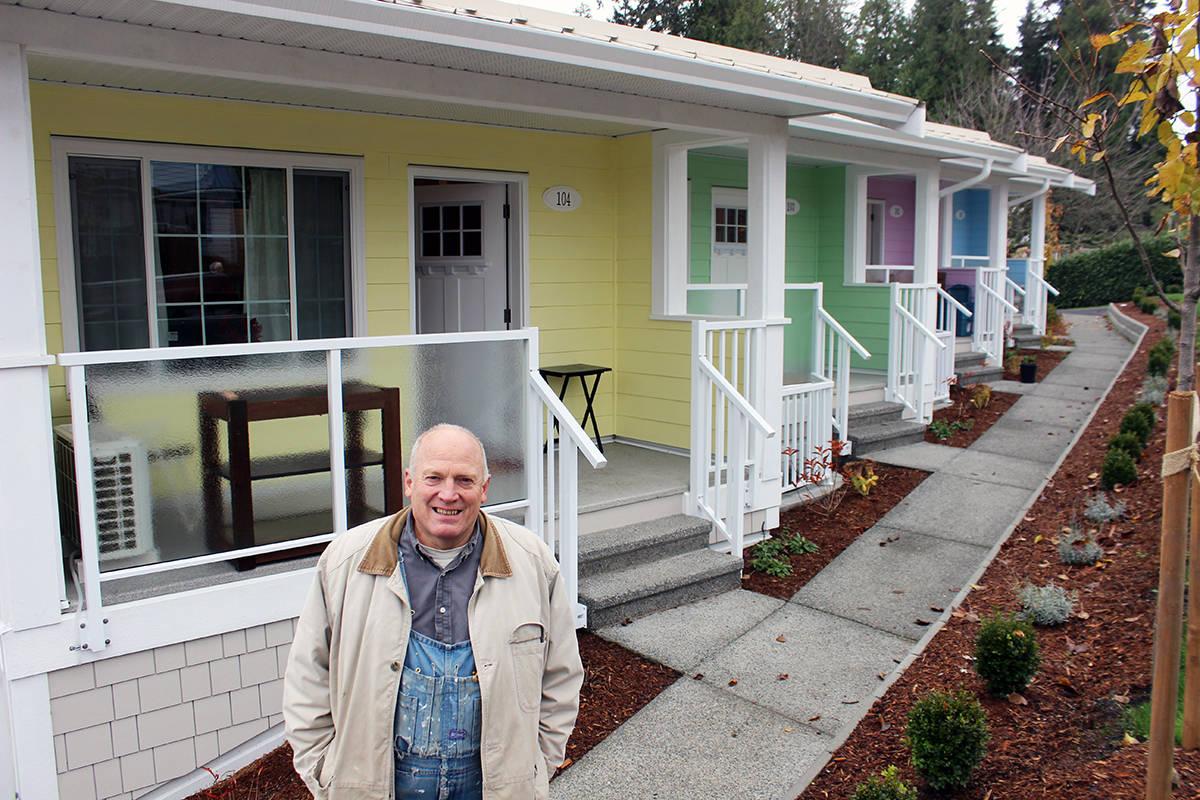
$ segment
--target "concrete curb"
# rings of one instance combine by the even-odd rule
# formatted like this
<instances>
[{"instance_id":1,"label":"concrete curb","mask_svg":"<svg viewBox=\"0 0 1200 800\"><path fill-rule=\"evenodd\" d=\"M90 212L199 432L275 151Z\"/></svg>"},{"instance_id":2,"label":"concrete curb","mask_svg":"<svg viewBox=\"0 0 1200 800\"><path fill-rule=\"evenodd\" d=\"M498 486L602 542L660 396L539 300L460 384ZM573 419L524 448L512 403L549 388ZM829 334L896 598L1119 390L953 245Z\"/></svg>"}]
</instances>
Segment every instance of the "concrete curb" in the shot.
<instances>
[{"instance_id":1,"label":"concrete curb","mask_svg":"<svg viewBox=\"0 0 1200 800\"><path fill-rule=\"evenodd\" d=\"M1112 323L1114 329L1122 336L1128 340L1135 343L1135 350L1141 339L1148 330L1148 326L1124 314L1115 303L1109 303L1104 316Z\"/></svg>"},{"instance_id":2,"label":"concrete curb","mask_svg":"<svg viewBox=\"0 0 1200 800\"><path fill-rule=\"evenodd\" d=\"M1090 424L1103 401L1124 372L1148 330L1147 326L1124 315L1114 304L1110 304L1106 314L1119 334L1134 344L1117 372L1048 473L1048 477L1032 492L1029 500L1021 509L1003 537L990 549L978 568L965 583L963 587L904 658L882 682L868 703L864 703L857 718L849 721L834 735L825 760L811 765L786 791L778 796L780 800L794 800L824 770L833 754L848 738L869 712L875 701L881 699L902 674L921 654L932 639L950 619L952 611L962 604L972 587L980 578L1031 507L1035 503Z\"/></svg>"}]
</instances>

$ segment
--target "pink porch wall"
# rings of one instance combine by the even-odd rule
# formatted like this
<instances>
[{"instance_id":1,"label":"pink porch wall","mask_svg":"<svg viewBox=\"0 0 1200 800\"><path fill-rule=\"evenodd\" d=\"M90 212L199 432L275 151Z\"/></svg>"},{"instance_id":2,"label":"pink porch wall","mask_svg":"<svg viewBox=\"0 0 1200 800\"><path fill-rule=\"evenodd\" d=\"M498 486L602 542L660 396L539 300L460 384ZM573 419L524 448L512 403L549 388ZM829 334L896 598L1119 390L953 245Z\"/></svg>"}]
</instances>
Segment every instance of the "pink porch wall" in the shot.
<instances>
[{"instance_id":1,"label":"pink porch wall","mask_svg":"<svg viewBox=\"0 0 1200 800\"><path fill-rule=\"evenodd\" d=\"M883 247L884 262L888 265L913 265L914 237L915 183L912 179L875 177L868 177L867 192L868 198L883 200L886 204L884 220ZM892 217L891 208L897 205L904 210L901 217Z\"/></svg>"}]
</instances>

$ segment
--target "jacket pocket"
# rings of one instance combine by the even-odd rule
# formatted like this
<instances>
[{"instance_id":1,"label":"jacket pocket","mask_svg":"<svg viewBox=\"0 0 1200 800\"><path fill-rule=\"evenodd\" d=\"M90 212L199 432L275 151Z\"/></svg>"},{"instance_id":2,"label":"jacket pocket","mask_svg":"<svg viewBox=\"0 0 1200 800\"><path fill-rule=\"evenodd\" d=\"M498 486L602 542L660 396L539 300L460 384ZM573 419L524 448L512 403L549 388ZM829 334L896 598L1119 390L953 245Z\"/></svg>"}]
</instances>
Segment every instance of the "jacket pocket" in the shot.
<instances>
[{"instance_id":1,"label":"jacket pocket","mask_svg":"<svg viewBox=\"0 0 1200 800\"><path fill-rule=\"evenodd\" d=\"M541 683L545 657L545 627L538 623L524 623L515 629L509 641L517 699L521 711L532 712L539 709L541 698Z\"/></svg>"}]
</instances>

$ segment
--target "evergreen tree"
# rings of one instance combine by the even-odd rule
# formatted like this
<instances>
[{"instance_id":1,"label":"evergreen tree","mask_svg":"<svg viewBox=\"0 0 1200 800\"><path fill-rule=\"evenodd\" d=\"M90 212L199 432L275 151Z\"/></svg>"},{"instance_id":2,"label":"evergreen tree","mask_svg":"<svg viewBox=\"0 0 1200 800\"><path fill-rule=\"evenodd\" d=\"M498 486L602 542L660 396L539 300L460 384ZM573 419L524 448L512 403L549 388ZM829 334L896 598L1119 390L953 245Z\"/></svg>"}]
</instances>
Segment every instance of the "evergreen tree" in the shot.
<instances>
[{"instance_id":1,"label":"evergreen tree","mask_svg":"<svg viewBox=\"0 0 1200 800\"><path fill-rule=\"evenodd\" d=\"M692 9L691 22L685 35L689 38L756 52L769 53L773 51L777 41L769 20L767 0L697 0Z\"/></svg>"},{"instance_id":2,"label":"evergreen tree","mask_svg":"<svg viewBox=\"0 0 1200 800\"><path fill-rule=\"evenodd\" d=\"M843 66L847 52L847 24L845 0L774 0L773 16L779 44L773 54L786 58L826 67L837 68Z\"/></svg>"},{"instance_id":3,"label":"evergreen tree","mask_svg":"<svg viewBox=\"0 0 1200 800\"><path fill-rule=\"evenodd\" d=\"M615 8L609 21L631 27L647 29L658 32L686 36L691 23L693 3L688 0L673 2L669 0L622 0Z\"/></svg>"},{"instance_id":4,"label":"evergreen tree","mask_svg":"<svg viewBox=\"0 0 1200 800\"><path fill-rule=\"evenodd\" d=\"M899 87L901 66L906 53L905 40L906 21L903 8L898 0L866 0L860 10L852 32L853 47L847 56L844 66L847 71L867 76L875 88L885 91L897 91Z\"/></svg>"},{"instance_id":5,"label":"evergreen tree","mask_svg":"<svg viewBox=\"0 0 1200 800\"><path fill-rule=\"evenodd\" d=\"M1036 90L1041 91L1047 88L1055 67L1055 43L1058 38L1053 28L1032 0L1028 0L1025 12L1018 26L1019 44L1014 56L1014 68L1021 83Z\"/></svg>"}]
</instances>

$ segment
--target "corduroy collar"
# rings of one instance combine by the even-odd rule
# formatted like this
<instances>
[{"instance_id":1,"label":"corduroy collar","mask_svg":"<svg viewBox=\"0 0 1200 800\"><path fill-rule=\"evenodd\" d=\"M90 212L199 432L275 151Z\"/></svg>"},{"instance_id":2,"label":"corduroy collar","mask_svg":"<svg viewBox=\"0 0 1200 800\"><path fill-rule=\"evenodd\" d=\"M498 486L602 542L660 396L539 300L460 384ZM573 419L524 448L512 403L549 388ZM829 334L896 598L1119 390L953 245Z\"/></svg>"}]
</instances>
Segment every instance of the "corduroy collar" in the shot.
<instances>
[{"instance_id":1,"label":"corduroy collar","mask_svg":"<svg viewBox=\"0 0 1200 800\"><path fill-rule=\"evenodd\" d=\"M399 538L411 509L406 507L384 522L369 546L357 569L362 573L389 577L397 567ZM486 577L511 577L513 573L494 522L480 510L479 523L483 531L483 543L480 559L480 573Z\"/></svg>"}]
</instances>

